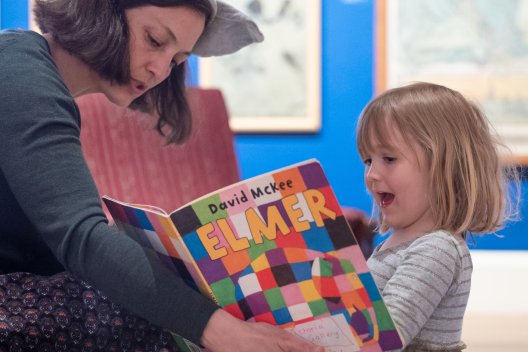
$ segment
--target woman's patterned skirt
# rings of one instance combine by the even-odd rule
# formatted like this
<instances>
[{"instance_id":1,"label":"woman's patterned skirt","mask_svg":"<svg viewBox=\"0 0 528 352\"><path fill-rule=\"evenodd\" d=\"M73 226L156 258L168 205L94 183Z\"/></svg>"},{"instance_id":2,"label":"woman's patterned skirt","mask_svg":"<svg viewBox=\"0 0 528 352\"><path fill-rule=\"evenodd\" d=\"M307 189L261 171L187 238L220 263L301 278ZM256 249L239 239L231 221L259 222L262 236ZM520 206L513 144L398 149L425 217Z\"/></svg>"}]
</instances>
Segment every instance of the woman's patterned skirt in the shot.
<instances>
[{"instance_id":1,"label":"woman's patterned skirt","mask_svg":"<svg viewBox=\"0 0 528 352\"><path fill-rule=\"evenodd\" d=\"M161 351L159 352L179 351L177 343L170 333L151 324L108 300L101 292L84 282L76 279L67 272L48 277L25 273L0 274L0 351L18 352L27 351L124 351Z\"/></svg>"}]
</instances>

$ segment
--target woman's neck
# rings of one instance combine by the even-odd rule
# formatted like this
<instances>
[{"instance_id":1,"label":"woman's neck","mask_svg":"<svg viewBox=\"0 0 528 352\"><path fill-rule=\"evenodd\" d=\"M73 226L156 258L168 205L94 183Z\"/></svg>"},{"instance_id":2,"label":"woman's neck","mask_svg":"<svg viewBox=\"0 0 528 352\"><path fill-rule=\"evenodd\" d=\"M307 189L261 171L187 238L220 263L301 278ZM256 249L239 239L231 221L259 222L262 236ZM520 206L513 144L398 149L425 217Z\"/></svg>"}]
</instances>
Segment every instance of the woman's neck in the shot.
<instances>
[{"instance_id":1,"label":"woman's neck","mask_svg":"<svg viewBox=\"0 0 528 352\"><path fill-rule=\"evenodd\" d=\"M69 53L55 41L51 34L43 34L44 38L47 40L51 53L51 55L65 84L72 95L75 98L86 94L98 92L97 84L96 73L92 70L84 63L79 59Z\"/></svg>"}]
</instances>

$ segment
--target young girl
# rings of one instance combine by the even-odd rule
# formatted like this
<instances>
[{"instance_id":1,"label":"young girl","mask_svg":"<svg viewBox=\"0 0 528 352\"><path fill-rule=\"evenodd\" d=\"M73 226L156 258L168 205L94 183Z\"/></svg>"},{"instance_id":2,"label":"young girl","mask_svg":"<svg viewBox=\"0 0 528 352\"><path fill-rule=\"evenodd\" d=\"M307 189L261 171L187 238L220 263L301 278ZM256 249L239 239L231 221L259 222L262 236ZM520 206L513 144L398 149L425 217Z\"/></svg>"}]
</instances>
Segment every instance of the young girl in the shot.
<instances>
[{"instance_id":1,"label":"young girl","mask_svg":"<svg viewBox=\"0 0 528 352\"><path fill-rule=\"evenodd\" d=\"M365 179L366 185L375 202L381 233L391 232L390 237L376 248L368 263L370 269L403 339L407 351L459 351L466 348L461 339L462 322L470 290L472 263L466 240L468 234L482 234L497 231L512 211L507 183L509 170L499 160L498 143L484 114L474 105L457 92L442 86L428 83L418 83L387 91L369 103L362 113L357 130L357 146L365 166Z\"/></svg>"}]
</instances>

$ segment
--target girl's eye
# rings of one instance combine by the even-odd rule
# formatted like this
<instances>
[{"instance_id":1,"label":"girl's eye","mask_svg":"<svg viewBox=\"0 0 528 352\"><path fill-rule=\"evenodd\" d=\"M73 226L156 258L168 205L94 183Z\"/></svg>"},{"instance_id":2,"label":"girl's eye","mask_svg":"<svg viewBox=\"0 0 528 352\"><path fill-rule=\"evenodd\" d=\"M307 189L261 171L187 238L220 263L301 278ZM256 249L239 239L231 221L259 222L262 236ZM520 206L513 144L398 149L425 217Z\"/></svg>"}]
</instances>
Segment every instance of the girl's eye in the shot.
<instances>
[{"instance_id":1,"label":"girl's eye","mask_svg":"<svg viewBox=\"0 0 528 352\"><path fill-rule=\"evenodd\" d=\"M370 166L372 162L372 159L366 159L362 162L367 166Z\"/></svg>"},{"instance_id":2,"label":"girl's eye","mask_svg":"<svg viewBox=\"0 0 528 352\"><path fill-rule=\"evenodd\" d=\"M385 157L383 158L385 162L390 163L394 162L397 159L394 157Z\"/></svg>"}]
</instances>

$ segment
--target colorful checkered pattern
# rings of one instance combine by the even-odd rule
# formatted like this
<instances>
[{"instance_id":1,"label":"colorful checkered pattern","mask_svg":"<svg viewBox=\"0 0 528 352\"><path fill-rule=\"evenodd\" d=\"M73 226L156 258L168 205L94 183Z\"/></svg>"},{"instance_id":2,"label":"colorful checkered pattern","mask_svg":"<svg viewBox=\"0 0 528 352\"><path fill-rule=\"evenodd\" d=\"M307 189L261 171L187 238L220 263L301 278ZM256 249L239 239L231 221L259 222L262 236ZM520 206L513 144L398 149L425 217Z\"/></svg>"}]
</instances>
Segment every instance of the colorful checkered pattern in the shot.
<instances>
[{"instance_id":1,"label":"colorful checkered pattern","mask_svg":"<svg viewBox=\"0 0 528 352\"><path fill-rule=\"evenodd\" d=\"M142 244L154 249L184 277L192 277L201 291L212 296L224 309L240 319L267 322L285 327L341 313L345 316L362 351L382 351L396 349L401 345L397 332L367 267L363 256L320 165L317 161L311 161L244 181L207 196L176 211L168 217L115 203L106 202L116 222ZM177 233L181 234L182 244Z\"/></svg>"}]
</instances>

